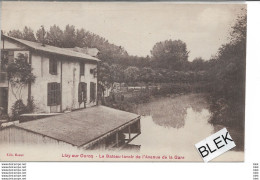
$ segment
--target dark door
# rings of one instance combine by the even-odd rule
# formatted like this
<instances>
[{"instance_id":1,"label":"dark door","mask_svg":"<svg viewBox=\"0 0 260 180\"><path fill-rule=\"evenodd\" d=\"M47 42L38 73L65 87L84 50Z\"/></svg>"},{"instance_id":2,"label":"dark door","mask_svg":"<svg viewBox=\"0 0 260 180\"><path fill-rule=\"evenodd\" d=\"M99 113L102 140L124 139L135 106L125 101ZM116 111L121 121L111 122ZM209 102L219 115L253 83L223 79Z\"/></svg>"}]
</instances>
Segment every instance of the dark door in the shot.
<instances>
[{"instance_id":1,"label":"dark door","mask_svg":"<svg viewBox=\"0 0 260 180\"><path fill-rule=\"evenodd\" d=\"M87 83L83 82L80 82L78 88L78 101L81 105L82 102L86 102L87 100Z\"/></svg>"},{"instance_id":2,"label":"dark door","mask_svg":"<svg viewBox=\"0 0 260 180\"><path fill-rule=\"evenodd\" d=\"M91 82L90 85L90 102L95 102L96 100L96 83Z\"/></svg>"},{"instance_id":3,"label":"dark door","mask_svg":"<svg viewBox=\"0 0 260 180\"><path fill-rule=\"evenodd\" d=\"M0 113L7 114L8 102L8 88L2 87L0 89L0 109L1 107Z\"/></svg>"}]
</instances>

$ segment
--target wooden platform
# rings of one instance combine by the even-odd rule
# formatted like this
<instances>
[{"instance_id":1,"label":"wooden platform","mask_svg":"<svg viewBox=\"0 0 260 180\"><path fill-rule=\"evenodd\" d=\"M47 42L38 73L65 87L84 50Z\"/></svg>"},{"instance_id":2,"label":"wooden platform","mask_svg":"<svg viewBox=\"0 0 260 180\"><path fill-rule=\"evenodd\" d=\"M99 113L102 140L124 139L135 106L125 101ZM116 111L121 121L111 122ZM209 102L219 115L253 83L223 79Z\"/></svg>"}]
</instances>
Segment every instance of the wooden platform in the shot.
<instances>
[{"instance_id":1,"label":"wooden platform","mask_svg":"<svg viewBox=\"0 0 260 180\"><path fill-rule=\"evenodd\" d=\"M140 116L132 113L126 112L103 106L97 106L89 108L72 112L54 116L32 121L21 123L14 126L33 133L36 133L40 135L49 137L56 140L65 142L78 147L85 146L83 147L88 147L88 144L93 144L97 141L101 140L116 132L126 128L132 124L138 121L140 122Z\"/></svg>"}]
</instances>

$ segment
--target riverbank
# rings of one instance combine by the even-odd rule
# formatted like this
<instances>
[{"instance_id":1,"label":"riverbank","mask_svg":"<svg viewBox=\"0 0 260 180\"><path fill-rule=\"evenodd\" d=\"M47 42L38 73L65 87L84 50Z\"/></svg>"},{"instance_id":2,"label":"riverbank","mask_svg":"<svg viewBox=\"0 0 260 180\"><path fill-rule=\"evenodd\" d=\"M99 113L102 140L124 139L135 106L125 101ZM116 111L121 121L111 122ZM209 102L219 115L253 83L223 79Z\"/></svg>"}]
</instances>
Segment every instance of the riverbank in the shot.
<instances>
[{"instance_id":1,"label":"riverbank","mask_svg":"<svg viewBox=\"0 0 260 180\"><path fill-rule=\"evenodd\" d=\"M126 91L119 91L111 93L103 102L103 105L122 110L130 112L135 112L134 108L135 110L136 105L146 103L147 103L154 100L152 99L167 97L175 97L180 96L185 94L198 93L206 93L209 91L208 84L204 82L195 82L191 83L185 82L183 83L178 82L174 83L168 83L152 84L152 86L143 86L129 89Z\"/></svg>"},{"instance_id":2,"label":"riverbank","mask_svg":"<svg viewBox=\"0 0 260 180\"><path fill-rule=\"evenodd\" d=\"M212 135L215 131L216 132L225 127L227 128L236 143L235 151L244 151L244 129L237 126L228 125L215 122L212 122L212 119L216 118L211 111L212 106L209 100L210 94L206 93L190 93L186 94L168 94L165 96L147 96L147 94L141 94L134 96L131 100L117 101L110 101L110 107L117 108L122 110L131 112L136 113L140 115L147 116L152 116L154 123L160 126L173 128L180 129L185 126L185 119L188 113L190 117L199 121L201 118L205 118L203 113L207 113L207 119L205 123L206 124L213 127L211 131ZM198 116L201 112L203 116ZM190 111L194 112L189 114ZM206 127L200 127L202 129Z\"/></svg>"},{"instance_id":3,"label":"riverbank","mask_svg":"<svg viewBox=\"0 0 260 180\"><path fill-rule=\"evenodd\" d=\"M140 145L140 153L168 153L170 152L185 157L185 161L201 161L201 158L195 148L195 144L225 127L220 125L215 125L209 122L212 115L209 109L210 106L207 100L207 94L201 93L191 93L183 95L164 97L155 97L147 103L137 105L136 109L136 113L143 115L141 119L141 127L142 134L131 143L136 145ZM227 156L217 159L220 161L243 161L244 156L243 141L244 140L243 133L231 127L227 127L227 128L236 144L236 147L231 150L228 157Z\"/></svg>"}]
</instances>

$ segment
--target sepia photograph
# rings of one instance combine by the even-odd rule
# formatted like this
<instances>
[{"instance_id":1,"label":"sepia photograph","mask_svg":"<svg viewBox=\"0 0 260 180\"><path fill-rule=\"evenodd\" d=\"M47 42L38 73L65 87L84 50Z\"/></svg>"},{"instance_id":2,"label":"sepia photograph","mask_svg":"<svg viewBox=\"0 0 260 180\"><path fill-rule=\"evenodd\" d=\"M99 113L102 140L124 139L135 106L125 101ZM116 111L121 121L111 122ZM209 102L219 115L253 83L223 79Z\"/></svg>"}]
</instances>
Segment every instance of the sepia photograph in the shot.
<instances>
[{"instance_id":1,"label":"sepia photograph","mask_svg":"<svg viewBox=\"0 0 260 180\"><path fill-rule=\"evenodd\" d=\"M1 1L1 44L0 85L0 161L151 161L202 162L203 154L196 149L195 144L225 128L229 133L215 141L215 146L208 147L207 154L213 153L227 144L227 140L233 141L235 147L213 159L212 161L226 162L243 162L245 145L245 94L246 60L247 6L243 3L188 3L154 2L37 2Z\"/></svg>"}]
</instances>

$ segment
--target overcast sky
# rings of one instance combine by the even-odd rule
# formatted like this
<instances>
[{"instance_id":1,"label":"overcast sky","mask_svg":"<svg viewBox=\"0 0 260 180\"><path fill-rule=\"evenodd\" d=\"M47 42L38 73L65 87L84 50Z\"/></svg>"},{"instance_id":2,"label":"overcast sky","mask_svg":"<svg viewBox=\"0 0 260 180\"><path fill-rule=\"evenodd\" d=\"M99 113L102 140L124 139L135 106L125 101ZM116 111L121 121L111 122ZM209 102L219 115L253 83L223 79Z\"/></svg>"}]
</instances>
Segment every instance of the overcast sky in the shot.
<instances>
[{"instance_id":1,"label":"overcast sky","mask_svg":"<svg viewBox=\"0 0 260 180\"><path fill-rule=\"evenodd\" d=\"M207 4L201 5L165 3L132 3L82 2L75 3L61 2L2 2L1 21L1 29L8 31L14 29L23 29L24 26L29 26L35 31L39 29L42 24L46 29L55 24L59 26L63 29L68 24L73 25L77 28L83 28L99 35L109 40L109 42L122 46L127 50L130 55L134 55L143 56L150 55L150 51L156 42L162 41L170 39L175 40L179 39L185 42L190 53L189 61L196 57L200 57L207 59L216 53L221 44L227 42L228 33L242 7L246 5L236 4L217 4L213 5Z\"/></svg>"}]
</instances>

